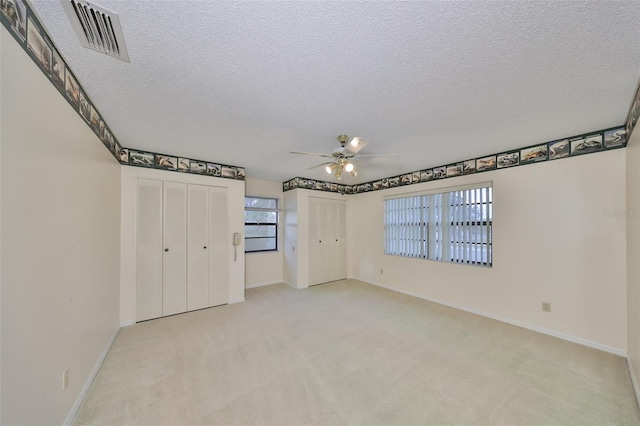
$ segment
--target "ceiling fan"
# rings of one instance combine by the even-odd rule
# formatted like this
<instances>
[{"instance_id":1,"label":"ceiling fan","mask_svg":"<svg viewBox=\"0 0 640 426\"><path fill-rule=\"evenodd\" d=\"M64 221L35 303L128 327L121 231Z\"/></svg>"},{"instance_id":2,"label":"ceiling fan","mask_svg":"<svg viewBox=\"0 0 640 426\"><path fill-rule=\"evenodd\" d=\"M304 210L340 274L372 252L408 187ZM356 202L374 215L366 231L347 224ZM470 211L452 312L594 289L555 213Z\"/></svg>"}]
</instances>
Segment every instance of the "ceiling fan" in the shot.
<instances>
[{"instance_id":1,"label":"ceiling fan","mask_svg":"<svg viewBox=\"0 0 640 426\"><path fill-rule=\"evenodd\" d=\"M324 166L327 174L334 174L337 179L341 179L344 172L355 177L358 173L353 160L365 157L386 156L394 156L399 154L357 154L360 150L370 143L368 140L360 137L355 137L349 141L348 135L340 135L337 138L341 146L335 149L329 154L323 154L307 152L291 151L290 154L296 154L313 156L326 158L330 158L333 160L310 167L306 170Z\"/></svg>"}]
</instances>

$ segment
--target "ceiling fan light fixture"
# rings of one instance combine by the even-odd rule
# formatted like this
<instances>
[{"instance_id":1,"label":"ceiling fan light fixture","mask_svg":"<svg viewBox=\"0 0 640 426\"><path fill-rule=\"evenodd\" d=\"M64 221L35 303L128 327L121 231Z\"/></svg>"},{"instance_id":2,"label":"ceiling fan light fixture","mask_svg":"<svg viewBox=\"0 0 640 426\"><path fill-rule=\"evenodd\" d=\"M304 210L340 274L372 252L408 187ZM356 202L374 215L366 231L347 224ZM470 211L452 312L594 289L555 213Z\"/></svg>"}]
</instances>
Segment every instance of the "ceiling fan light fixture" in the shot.
<instances>
[{"instance_id":1,"label":"ceiling fan light fixture","mask_svg":"<svg viewBox=\"0 0 640 426\"><path fill-rule=\"evenodd\" d=\"M333 164L325 166L325 170L327 174L332 174L335 166L336 165Z\"/></svg>"},{"instance_id":2,"label":"ceiling fan light fixture","mask_svg":"<svg viewBox=\"0 0 640 426\"><path fill-rule=\"evenodd\" d=\"M335 176L337 179L341 179L342 177L342 169L340 166L336 171Z\"/></svg>"},{"instance_id":3,"label":"ceiling fan light fixture","mask_svg":"<svg viewBox=\"0 0 640 426\"><path fill-rule=\"evenodd\" d=\"M351 173L354 169L354 164L350 162L347 162L344 168L345 171L349 173Z\"/></svg>"}]
</instances>

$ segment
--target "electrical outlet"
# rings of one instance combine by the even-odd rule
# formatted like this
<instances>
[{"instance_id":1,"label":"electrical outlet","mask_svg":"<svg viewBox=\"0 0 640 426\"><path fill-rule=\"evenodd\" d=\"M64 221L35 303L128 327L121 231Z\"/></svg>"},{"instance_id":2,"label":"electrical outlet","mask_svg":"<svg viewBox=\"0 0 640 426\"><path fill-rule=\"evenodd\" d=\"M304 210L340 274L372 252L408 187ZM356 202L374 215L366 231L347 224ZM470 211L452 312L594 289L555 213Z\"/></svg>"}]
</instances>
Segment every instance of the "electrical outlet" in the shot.
<instances>
[{"instance_id":1,"label":"electrical outlet","mask_svg":"<svg viewBox=\"0 0 640 426\"><path fill-rule=\"evenodd\" d=\"M551 312L551 303L549 302L542 302L542 311L547 312Z\"/></svg>"},{"instance_id":2,"label":"electrical outlet","mask_svg":"<svg viewBox=\"0 0 640 426\"><path fill-rule=\"evenodd\" d=\"M68 388L69 380L69 371L68 369L64 371L62 377L62 390L66 390L67 386Z\"/></svg>"},{"instance_id":3,"label":"electrical outlet","mask_svg":"<svg viewBox=\"0 0 640 426\"><path fill-rule=\"evenodd\" d=\"M380 268L380 275L383 275L384 271L383 272L383 268Z\"/></svg>"}]
</instances>

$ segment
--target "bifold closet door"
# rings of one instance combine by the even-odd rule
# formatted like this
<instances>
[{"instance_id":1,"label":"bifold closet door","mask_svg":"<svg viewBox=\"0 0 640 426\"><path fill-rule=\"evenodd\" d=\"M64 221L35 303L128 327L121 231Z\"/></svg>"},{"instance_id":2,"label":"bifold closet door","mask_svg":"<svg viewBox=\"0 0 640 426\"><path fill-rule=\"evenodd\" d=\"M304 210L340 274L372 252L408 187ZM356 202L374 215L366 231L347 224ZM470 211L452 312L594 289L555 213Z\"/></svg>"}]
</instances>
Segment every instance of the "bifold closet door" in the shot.
<instances>
[{"instance_id":1,"label":"bifold closet door","mask_svg":"<svg viewBox=\"0 0 640 426\"><path fill-rule=\"evenodd\" d=\"M328 209L327 200L313 197L309 197L309 285L313 285L323 283L329 281L328 261L329 257L328 234L328 226L327 217Z\"/></svg>"},{"instance_id":2,"label":"bifold closet door","mask_svg":"<svg viewBox=\"0 0 640 426\"><path fill-rule=\"evenodd\" d=\"M229 232L228 225L228 200L226 188L213 187L209 187L209 289L209 306L215 306L228 303L229 293L229 247L232 243L232 236ZM240 256L245 255L240 252Z\"/></svg>"},{"instance_id":3,"label":"bifold closet door","mask_svg":"<svg viewBox=\"0 0 640 426\"><path fill-rule=\"evenodd\" d=\"M328 200L328 213L327 217L328 221L328 275L329 273L328 281L333 281L347 278L346 257L346 202L339 200Z\"/></svg>"},{"instance_id":4,"label":"bifold closet door","mask_svg":"<svg viewBox=\"0 0 640 426\"><path fill-rule=\"evenodd\" d=\"M163 313L162 294L162 279L163 247L162 234L163 222L162 218L163 204L163 189L161 181L138 179L136 193L136 320L141 321L161 317Z\"/></svg>"},{"instance_id":5,"label":"bifold closet door","mask_svg":"<svg viewBox=\"0 0 640 426\"><path fill-rule=\"evenodd\" d=\"M188 185L188 212L187 259L187 311L205 308L209 306L209 249L208 245L209 233L209 205L208 201L209 193L209 187L200 185Z\"/></svg>"},{"instance_id":6,"label":"bifold closet door","mask_svg":"<svg viewBox=\"0 0 640 426\"><path fill-rule=\"evenodd\" d=\"M182 183L164 182L163 235L163 265L162 269L163 285L162 289L163 311L163 316L184 312L187 308L186 303L187 299L186 290L187 266L187 248L186 244L187 236L187 185Z\"/></svg>"}]
</instances>

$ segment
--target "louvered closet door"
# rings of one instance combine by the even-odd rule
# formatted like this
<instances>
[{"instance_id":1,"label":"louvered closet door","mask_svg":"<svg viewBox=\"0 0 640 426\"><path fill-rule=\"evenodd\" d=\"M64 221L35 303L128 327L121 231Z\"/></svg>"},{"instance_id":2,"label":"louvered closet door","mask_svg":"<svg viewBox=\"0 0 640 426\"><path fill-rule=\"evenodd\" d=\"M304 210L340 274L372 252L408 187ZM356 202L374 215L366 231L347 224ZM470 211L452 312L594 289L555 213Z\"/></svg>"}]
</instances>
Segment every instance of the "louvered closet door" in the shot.
<instances>
[{"instance_id":1,"label":"louvered closet door","mask_svg":"<svg viewBox=\"0 0 640 426\"><path fill-rule=\"evenodd\" d=\"M209 187L209 306L215 306L228 303L229 271L229 257L228 252L229 246L232 242L232 237L229 232L228 227L228 213L227 188ZM244 253L238 253L239 257Z\"/></svg>"},{"instance_id":2,"label":"louvered closet door","mask_svg":"<svg viewBox=\"0 0 640 426\"><path fill-rule=\"evenodd\" d=\"M347 275L346 266L346 201L338 200L330 200L328 203L328 224L329 232L328 241L329 245L328 262L328 267L329 281L345 279Z\"/></svg>"},{"instance_id":3,"label":"louvered closet door","mask_svg":"<svg viewBox=\"0 0 640 426\"><path fill-rule=\"evenodd\" d=\"M200 185L188 185L188 217L187 226L188 230L187 243L187 311L205 308L209 306L209 253L208 240L209 236L208 187Z\"/></svg>"},{"instance_id":4,"label":"louvered closet door","mask_svg":"<svg viewBox=\"0 0 640 426\"><path fill-rule=\"evenodd\" d=\"M162 197L163 189L161 181L138 179L136 193L136 320L141 321L162 316L162 264L163 260L162 231Z\"/></svg>"},{"instance_id":5,"label":"louvered closet door","mask_svg":"<svg viewBox=\"0 0 640 426\"><path fill-rule=\"evenodd\" d=\"M186 245L187 229L187 184L172 182L164 182L164 205L163 214L164 218L163 229L163 243L164 247L163 256L163 316L170 315L186 311L186 285L187 263L186 259L187 249Z\"/></svg>"},{"instance_id":6,"label":"louvered closet door","mask_svg":"<svg viewBox=\"0 0 640 426\"><path fill-rule=\"evenodd\" d=\"M327 222L328 206L326 200L313 197L309 197L309 285L324 283L329 281L328 264L329 249L328 242L328 220Z\"/></svg>"}]
</instances>

